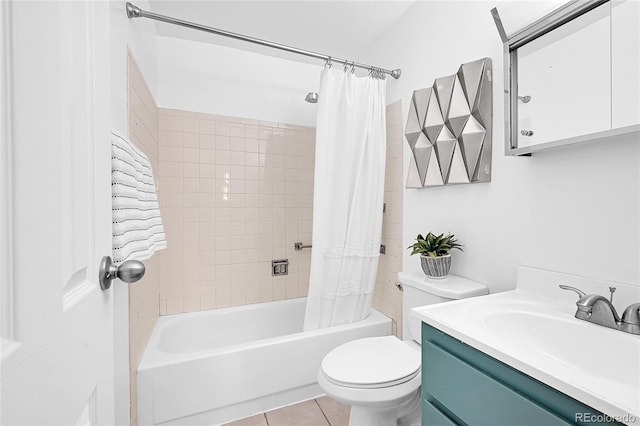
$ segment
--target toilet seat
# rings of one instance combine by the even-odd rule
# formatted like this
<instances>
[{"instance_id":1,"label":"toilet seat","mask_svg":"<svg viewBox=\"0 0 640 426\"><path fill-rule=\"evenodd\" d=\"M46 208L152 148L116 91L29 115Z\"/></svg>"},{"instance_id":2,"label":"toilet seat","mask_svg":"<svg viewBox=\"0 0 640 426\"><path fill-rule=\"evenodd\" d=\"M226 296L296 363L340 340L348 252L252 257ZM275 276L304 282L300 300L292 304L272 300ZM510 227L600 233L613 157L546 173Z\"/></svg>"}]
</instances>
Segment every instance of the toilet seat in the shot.
<instances>
[{"instance_id":1,"label":"toilet seat","mask_svg":"<svg viewBox=\"0 0 640 426\"><path fill-rule=\"evenodd\" d=\"M410 381L420 374L420 353L394 336L385 336L359 339L344 344L331 351L323 360L321 366L321 373L327 381L337 386L360 389L375 389L395 386Z\"/></svg>"}]
</instances>

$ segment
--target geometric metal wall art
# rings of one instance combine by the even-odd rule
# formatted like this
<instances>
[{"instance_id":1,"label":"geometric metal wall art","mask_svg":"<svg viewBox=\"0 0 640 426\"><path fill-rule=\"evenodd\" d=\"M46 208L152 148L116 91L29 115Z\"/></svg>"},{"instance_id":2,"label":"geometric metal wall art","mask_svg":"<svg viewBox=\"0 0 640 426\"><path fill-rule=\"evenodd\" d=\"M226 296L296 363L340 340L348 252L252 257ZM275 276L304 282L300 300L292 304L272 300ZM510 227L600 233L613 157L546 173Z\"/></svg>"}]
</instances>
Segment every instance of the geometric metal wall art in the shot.
<instances>
[{"instance_id":1,"label":"geometric metal wall art","mask_svg":"<svg viewBox=\"0 0 640 426\"><path fill-rule=\"evenodd\" d=\"M406 188L420 188L464 183L487 182L491 181L492 109L492 71L490 58L484 58L479 60L461 65L456 74L436 79L432 87L417 90L413 92L405 129L405 136L412 152L406 184Z\"/></svg>"}]
</instances>

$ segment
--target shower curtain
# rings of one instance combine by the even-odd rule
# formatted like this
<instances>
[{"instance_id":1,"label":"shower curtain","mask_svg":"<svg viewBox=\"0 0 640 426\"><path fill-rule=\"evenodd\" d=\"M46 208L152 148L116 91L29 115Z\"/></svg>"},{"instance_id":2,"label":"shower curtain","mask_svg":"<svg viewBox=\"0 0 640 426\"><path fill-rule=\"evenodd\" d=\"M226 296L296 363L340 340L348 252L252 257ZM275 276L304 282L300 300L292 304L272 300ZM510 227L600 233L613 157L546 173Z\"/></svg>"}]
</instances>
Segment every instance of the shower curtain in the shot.
<instances>
[{"instance_id":1,"label":"shower curtain","mask_svg":"<svg viewBox=\"0 0 640 426\"><path fill-rule=\"evenodd\" d=\"M324 67L321 77L317 116L312 249L310 283L305 318L304 329L309 330L358 321L368 317L371 307L379 256L382 224L386 145L386 125L385 121L386 89L385 80L374 77L356 77L353 73Z\"/></svg>"}]
</instances>

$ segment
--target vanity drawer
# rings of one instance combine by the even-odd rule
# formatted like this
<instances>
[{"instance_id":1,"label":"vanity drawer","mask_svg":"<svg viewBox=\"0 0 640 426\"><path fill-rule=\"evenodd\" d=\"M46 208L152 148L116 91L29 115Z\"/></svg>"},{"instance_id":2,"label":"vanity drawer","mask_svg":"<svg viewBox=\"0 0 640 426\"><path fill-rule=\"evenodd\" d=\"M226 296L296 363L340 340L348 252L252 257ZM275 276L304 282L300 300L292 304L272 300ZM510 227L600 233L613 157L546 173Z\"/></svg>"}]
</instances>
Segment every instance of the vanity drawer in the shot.
<instances>
[{"instance_id":1,"label":"vanity drawer","mask_svg":"<svg viewBox=\"0 0 640 426\"><path fill-rule=\"evenodd\" d=\"M423 353L423 374L425 389L425 400L432 398L452 412L464 423L472 425L508 425L512 426L521 425L525 426L536 424L550 426L571 424L517 392L485 374L458 358L435 345L429 342L424 342L422 347Z\"/></svg>"},{"instance_id":2,"label":"vanity drawer","mask_svg":"<svg viewBox=\"0 0 640 426\"><path fill-rule=\"evenodd\" d=\"M422 408L422 424L433 426L458 426L458 424L453 421L435 406L429 402L423 399Z\"/></svg>"},{"instance_id":3,"label":"vanity drawer","mask_svg":"<svg viewBox=\"0 0 640 426\"><path fill-rule=\"evenodd\" d=\"M555 425L569 424L590 426L601 425L623 425L613 421L592 408L496 359L427 324L422 323L422 394L423 404L428 403L448 420L458 424L467 424L475 426ZM574 421L578 413L583 417L602 418L601 421L590 422ZM430 406L426 412L431 413Z\"/></svg>"}]
</instances>

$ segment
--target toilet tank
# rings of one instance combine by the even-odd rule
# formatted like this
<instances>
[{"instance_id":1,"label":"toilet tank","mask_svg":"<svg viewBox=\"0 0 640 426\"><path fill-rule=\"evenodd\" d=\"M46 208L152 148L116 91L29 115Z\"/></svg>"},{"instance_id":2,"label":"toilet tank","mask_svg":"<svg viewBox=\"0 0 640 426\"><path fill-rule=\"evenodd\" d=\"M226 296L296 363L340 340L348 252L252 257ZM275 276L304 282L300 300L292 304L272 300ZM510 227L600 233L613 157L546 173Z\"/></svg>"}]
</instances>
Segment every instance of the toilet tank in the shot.
<instances>
[{"instance_id":1,"label":"toilet tank","mask_svg":"<svg viewBox=\"0 0 640 426\"><path fill-rule=\"evenodd\" d=\"M413 340L421 344L421 321L412 315L411 309L422 306L462 299L488 294L488 288L484 285L452 274L443 279L428 279L423 272L412 271L410 272L400 272L397 279L402 285L403 340Z\"/></svg>"}]
</instances>

